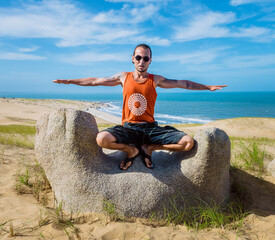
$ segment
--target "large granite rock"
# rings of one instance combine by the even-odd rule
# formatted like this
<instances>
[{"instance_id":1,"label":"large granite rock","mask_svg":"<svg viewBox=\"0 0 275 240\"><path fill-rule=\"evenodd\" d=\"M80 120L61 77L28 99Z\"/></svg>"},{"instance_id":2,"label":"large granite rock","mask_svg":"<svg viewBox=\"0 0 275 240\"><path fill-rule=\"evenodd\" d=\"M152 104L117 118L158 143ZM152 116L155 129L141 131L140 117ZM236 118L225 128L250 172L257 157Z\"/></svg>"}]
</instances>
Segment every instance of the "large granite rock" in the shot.
<instances>
[{"instance_id":1,"label":"large granite rock","mask_svg":"<svg viewBox=\"0 0 275 240\"><path fill-rule=\"evenodd\" d=\"M178 208L184 207L183 202L187 196L195 195L206 201L212 199L219 203L226 199L229 195L230 140L224 131L214 128L198 131L194 138L196 143L194 148L189 152L177 152L169 153L164 151L154 152L152 158L156 166L153 170L147 169L138 157L126 172L119 169L119 163L125 156L123 152L117 151L108 155L103 153L102 149L96 143L96 137L98 130L94 117L89 113L67 109L61 109L46 115L42 116L37 125L37 132L35 144L35 149L38 160L44 169L58 201L62 201L65 210L79 211L83 212L92 211L101 211L103 207L103 200L106 199L113 203L123 214L139 217L148 216L152 213L161 213L164 206L168 206L171 198Z\"/></svg>"}]
</instances>

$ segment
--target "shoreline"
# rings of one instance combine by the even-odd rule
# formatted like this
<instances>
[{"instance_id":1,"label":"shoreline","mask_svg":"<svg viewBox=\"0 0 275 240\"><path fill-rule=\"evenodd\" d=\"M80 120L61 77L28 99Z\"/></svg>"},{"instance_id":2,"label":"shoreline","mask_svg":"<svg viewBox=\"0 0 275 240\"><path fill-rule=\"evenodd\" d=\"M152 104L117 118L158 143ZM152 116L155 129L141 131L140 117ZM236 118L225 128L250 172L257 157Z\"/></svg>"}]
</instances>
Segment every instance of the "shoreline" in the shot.
<instances>
[{"instance_id":1,"label":"shoreline","mask_svg":"<svg viewBox=\"0 0 275 240\"><path fill-rule=\"evenodd\" d=\"M242 93L244 92L231 93L223 92L216 94L213 92L194 92L190 91L174 93L166 90L161 93L160 88L155 108L155 119L160 124L202 123L203 124L221 119L227 119L243 117L262 117L275 118L275 95L271 92L263 94L252 92ZM58 99L65 99L73 101L85 101L106 104L102 108L97 110L103 111L121 118L122 104L122 96L121 92L111 92L93 91L93 90L89 93L35 93L20 93L8 94L0 93L0 96L9 98L11 97L18 98L45 99L49 100Z\"/></svg>"},{"instance_id":2,"label":"shoreline","mask_svg":"<svg viewBox=\"0 0 275 240\"><path fill-rule=\"evenodd\" d=\"M17 98L12 98L0 97L0 125L11 124L20 124L24 123L33 125L43 114L49 113L60 108L70 108L83 111L90 113L95 117L97 124L105 123L109 123L111 124L116 123L120 123L117 121L122 121L117 117L112 115L98 110L100 108L104 106L104 103L83 101L75 100L51 99L39 99Z\"/></svg>"},{"instance_id":3,"label":"shoreline","mask_svg":"<svg viewBox=\"0 0 275 240\"><path fill-rule=\"evenodd\" d=\"M60 108L70 108L87 112L93 115L98 125L103 124L108 124L112 125L117 124L121 124L121 119L118 117L109 113L101 111L100 108L106 106L106 103L82 101L76 100L50 99L38 99L16 98L12 98L0 97L0 125L18 124L29 125L35 125L37 120L43 115L51 112ZM223 130L231 137L262 138L266 138L275 140L275 118L244 117L242 118L238 118L222 119L203 124L194 124L190 123L178 124L168 124L172 125L178 129L183 131L192 136L200 129L203 129L211 127L216 127Z\"/></svg>"}]
</instances>

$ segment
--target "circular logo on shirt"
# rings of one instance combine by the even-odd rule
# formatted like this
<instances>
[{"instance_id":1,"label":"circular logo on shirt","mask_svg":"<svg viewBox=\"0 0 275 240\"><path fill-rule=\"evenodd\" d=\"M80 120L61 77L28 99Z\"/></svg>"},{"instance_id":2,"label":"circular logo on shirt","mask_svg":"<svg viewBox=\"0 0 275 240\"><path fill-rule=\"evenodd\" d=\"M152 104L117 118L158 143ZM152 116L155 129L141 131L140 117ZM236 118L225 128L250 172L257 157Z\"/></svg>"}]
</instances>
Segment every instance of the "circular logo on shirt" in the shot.
<instances>
[{"instance_id":1,"label":"circular logo on shirt","mask_svg":"<svg viewBox=\"0 0 275 240\"><path fill-rule=\"evenodd\" d=\"M147 108L147 101L145 97L141 94L139 93L135 93L131 95L128 100L128 106L130 110L135 116L139 116L145 113L145 112Z\"/></svg>"}]
</instances>

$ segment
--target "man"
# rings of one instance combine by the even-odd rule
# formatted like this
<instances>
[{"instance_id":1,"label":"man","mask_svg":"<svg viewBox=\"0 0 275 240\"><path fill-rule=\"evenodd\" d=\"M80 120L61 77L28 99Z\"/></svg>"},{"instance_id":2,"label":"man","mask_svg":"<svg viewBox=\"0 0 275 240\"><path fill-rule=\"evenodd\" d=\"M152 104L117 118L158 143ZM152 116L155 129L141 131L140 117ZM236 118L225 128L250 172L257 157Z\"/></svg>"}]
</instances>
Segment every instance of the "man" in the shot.
<instances>
[{"instance_id":1,"label":"man","mask_svg":"<svg viewBox=\"0 0 275 240\"><path fill-rule=\"evenodd\" d=\"M132 61L135 66L134 72L121 72L111 77L103 78L96 78L92 77L79 79L71 79L67 80L61 79L54 80L55 83L74 84L84 86L114 86L121 85L123 88L123 101L122 124L102 131L97 136L97 142L100 147L124 151L127 157L121 162L119 167L123 170L127 170L131 165L135 158L140 154L146 167L151 169L155 167L151 159L151 155L154 150L187 151L191 150L194 144L194 140L186 134L170 126L160 127L154 119L154 108L157 95L155 87L168 88L180 88L194 90L207 90L214 91L227 86L225 85L205 85L186 80L176 80L168 79L162 76L149 74L147 70L152 60L152 52L150 47L145 44L139 44L134 50L132 57Z\"/></svg>"}]
</instances>

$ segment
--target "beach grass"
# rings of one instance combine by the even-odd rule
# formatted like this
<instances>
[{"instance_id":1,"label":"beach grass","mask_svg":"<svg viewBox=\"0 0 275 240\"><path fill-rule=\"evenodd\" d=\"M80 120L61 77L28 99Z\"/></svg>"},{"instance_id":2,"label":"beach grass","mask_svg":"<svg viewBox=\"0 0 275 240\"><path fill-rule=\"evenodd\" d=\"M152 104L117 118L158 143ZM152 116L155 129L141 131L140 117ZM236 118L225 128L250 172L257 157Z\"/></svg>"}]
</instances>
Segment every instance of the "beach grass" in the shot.
<instances>
[{"instance_id":1,"label":"beach grass","mask_svg":"<svg viewBox=\"0 0 275 240\"><path fill-rule=\"evenodd\" d=\"M34 135L36 134L36 130L34 126L16 125L0 125L0 133L7 134L13 134L30 135Z\"/></svg>"},{"instance_id":2,"label":"beach grass","mask_svg":"<svg viewBox=\"0 0 275 240\"><path fill-rule=\"evenodd\" d=\"M273 152L268 151L267 148L268 147L272 149L275 145L275 141L267 138L244 138L230 137L231 143L231 156L232 154L231 165L232 167L241 169L248 170L255 173L260 178L266 171L266 165L269 161L275 157Z\"/></svg>"},{"instance_id":3,"label":"beach grass","mask_svg":"<svg viewBox=\"0 0 275 240\"><path fill-rule=\"evenodd\" d=\"M207 202L198 197L189 198L183 199L184 203L184 208L180 209L174 204L173 199L170 199L170 204L169 208L164 208L164 214L163 219L168 225L172 224L174 225L183 224L189 228L199 230L213 228L223 228L227 227L233 229L240 228L244 219L249 213L244 208L241 202L231 201L227 205L222 204L218 204L214 201Z\"/></svg>"},{"instance_id":4,"label":"beach grass","mask_svg":"<svg viewBox=\"0 0 275 240\"><path fill-rule=\"evenodd\" d=\"M17 175L16 181L15 188L18 194L32 194L36 199L36 200L44 206L48 205L48 199L47 194L51 191L51 187L43 168L36 162L35 165L28 165L20 172Z\"/></svg>"},{"instance_id":5,"label":"beach grass","mask_svg":"<svg viewBox=\"0 0 275 240\"><path fill-rule=\"evenodd\" d=\"M28 236L31 236L32 232L35 231L41 227L38 225L37 224L37 219L30 219L22 222L18 224L16 221L18 219L11 219L1 223L0 224L0 239L9 239L14 237L15 238L19 238L21 237L28 238Z\"/></svg>"},{"instance_id":6,"label":"beach grass","mask_svg":"<svg viewBox=\"0 0 275 240\"><path fill-rule=\"evenodd\" d=\"M254 142L247 145L244 142L241 146L243 150L239 155L241 159L242 159L244 163L244 167L249 170L256 171L260 173L262 173L265 171L264 160L264 159L268 157L268 156L265 150L260 148L259 144L260 143Z\"/></svg>"},{"instance_id":7,"label":"beach grass","mask_svg":"<svg viewBox=\"0 0 275 240\"><path fill-rule=\"evenodd\" d=\"M98 123L97 126L99 131L101 131L107 128L112 127L118 124L104 123Z\"/></svg>"},{"instance_id":8,"label":"beach grass","mask_svg":"<svg viewBox=\"0 0 275 240\"><path fill-rule=\"evenodd\" d=\"M150 218L144 220L144 224L148 225L157 226L170 226L183 225L187 227L188 229L199 230L215 228L226 228L232 230L239 230L242 228L245 217L251 213L246 211L241 202L236 200L230 202L226 204L218 204L213 201L207 202L198 197L186 197L182 196L184 204L181 206L181 210L174 202L174 198L169 198L169 206L164 207L161 215L155 214L157 213L152 213ZM118 211L113 203L107 200L103 200L104 213L108 216L111 221L122 221L128 222L130 218L125 217Z\"/></svg>"},{"instance_id":9,"label":"beach grass","mask_svg":"<svg viewBox=\"0 0 275 240\"><path fill-rule=\"evenodd\" d=\"M11 223L11 220L10 220L0 223L0 239L3 238L1 236L4 236L9 233L9 230L7 229L7 225L10 221Z\"/></svg>"},{"instance_id":10,"label":"beach grass","mask_svg":"<svg viewBox=\"0 0 275 240\"><path fill-rule=\"evenodd\" d=\"M182 123L180 124L173 124L169 125L172 126L178 129L186 128L187 126L187 128L190 127L196 127L201 126L204 124L192 123ZM160 126L164 126L166 125L160 124Z\"/></svg>"},{"instance_id":11,"label":"beach grass","mask_svg":"<svg viewBox=\"0 0 275 240\"><path fill-rule=\"evenodd\" d=\"M29 171L27 168L24 174L20 174L18 177L18 182L20 182L20 183L25 185L31 187L31 185L29 181L30 177L29 175Z\"/></svg>"},{"instance_id":12,"label":"beach grass","mask_svg":"<svg viewBox=\"0 0 275 240\"><path fill-rule=\"evenodd\" d=\"M19 134L0 134L0 143L4 145L14 146L22 148L30 149L34 149L34 143L33 139L28 136L23 136Z\"/></svg>"},{"instance_id":13,"label":"beach grass","mask_svg":"<svg viewBox=\"0 0 275 240\"><path fill-rule=\"evenodd\" d=\"M119 213L116 208L114 204L110 201L106 199L104 199L103 202L103 209L104 213L108 216L111 221L124 221L125 219L124 215Z\"/></svg>"},{"instance_id":14,"label":"beach grass","mask_svg":"<svg viewBox=\"0 0 275 240\"><path fill-rule=\"evenodd\" d=\"M75 226L72 214L69 215L64 212L62 202L59 202L57 206L53 209L48 209L48 211L46 213L47 216L43 221L47 223L47 224L50 223L56 228L64 231L68 238L69 239L76 239L72 236L75 236L77 240L78 239L81 239L79 233L80 232L79 228Z\"/></svg>"},{"instance_id":15,"label":"beach grass","mask_svg":"<svg viewBox=\"0 0 275 240\"><path fill-rule=\"evenodd\" d=\"M30 149L34 149L34 136L36 132L35 126L15 125L0 125L0 143L4 145L7 145L19 147Z\"/></svg>"}]
</instances>

